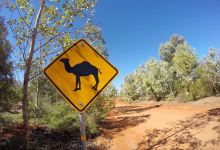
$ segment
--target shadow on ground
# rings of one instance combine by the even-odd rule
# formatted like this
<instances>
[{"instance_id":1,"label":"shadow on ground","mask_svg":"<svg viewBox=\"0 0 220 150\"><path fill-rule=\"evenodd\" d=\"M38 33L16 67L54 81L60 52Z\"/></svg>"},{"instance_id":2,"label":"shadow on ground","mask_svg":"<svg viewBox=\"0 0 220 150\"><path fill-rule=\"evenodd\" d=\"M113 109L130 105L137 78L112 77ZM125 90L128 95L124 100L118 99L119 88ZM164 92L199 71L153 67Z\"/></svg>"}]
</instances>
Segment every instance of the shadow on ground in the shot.
<instances>
[{"instance_id":1,"label":"shadow on ground","mask_svg":"<svg viewBox=\"0 0 220 150\"><path fill-rule=\"evenodd\" d=\"M203 148L209 145L217 147L219 146L220 148L220 108L214 108L206 112L194 115L194 116L189 118L189 119L178 121L177 123L171 124L172 128L165 128L161 130L156 129L152 130L146 131L146 135L143 141L139 143L138 149L143 149L147 150L154 149L193 149L191 150ZM200 131L211 124L212 123L214 123L214 127L212 127L212 131L210 132L215 132L218 136L203 142L198 138L197 139L195 135L200 133Z\"/></svg>"},{"instance_id":2,"label":"shadow on ground","mask_svg":"<svg viewBox=\"0 0 220 150\"><path fill-rule=\"evenodd\" d=\"M80 146L80 141L79 136L80 134L78 130L74 130L68 131L69 130L64 131L50 130L48 128L44 127L32 127L31 125L30 130L31 130L30 135L30 144L29 149L32 150L52 150L57 149L64 150L62 149L69 150L78 150ZM25 136L24 131L22 125L12 125L14 126L10 126L5 129L0 137L0 149L3 150L21 150L25 149Z\"/></svg>"},{"instance_id":3,"label":"shadow on ground","mask_svg":"<svg viewBox=\"0 0 220 150\"><path fill-rule=\"evenodd\" d=\"M146 114L148 115L132 116L125 116L114 118L107 119L101 124L101 128L102 134L106 135L109 138L111 138L113 134L117 133L130 127L134 127L144 122L148 119L150 118L150 114ZM139 113L162 106L163 105L155 105L153 106L144 107L136 106L122 106L115 108L114 112L113 110L114 115L121 115L121 114L125 115L133 113Z\"/></svg>"},{"instance_id":4,"label":"shadow on ground","mask_svg":"<svg viewBox=\"0 0 220 150\"><path fill-rule=\"evenodd\" d=\"M111 118L111 120L107 120L101 125L102 127L102 131L103 129L105 133L106 131L106 136L112 136L114 134L126 129L126 128L130 127L134 127L146 121L146 118L150 118L150 115L144 115L146 116L136 117L138 116L126 117L119 117L113 121Z\"/></svg>"},{"instance_id":5,"label":"shadow on ground","mask_svg":"<svg viewBox=\"0 0 220 150\"><path fill-rule=\"evenodd\" d=\"M139 113L162 106L163 105L155 105L153 106L144 107L136 106L124 106L116 107L112 113L115 115L113 116L118 116L118 117L114 118L110 118L105 120L101 125L101 132L102 136L104 136L106 140L110 142L113 137L113 135L118 134L122 131L130 127L134 127L139 125L139 124L143 123L149 119L150 119L151 115L149 114L138 114L138 116L125 116L134 113ZM110 143L105 143L104 141L104 143L97 145L93 148L90 149L99 150L110 149ZM119 116L117 115L121 115L123 116Z\"/></svg>"},{"instance_id":6,"label":"shadow on ground","mask_svg":"<svg viewBox=\"0 0 220 150\"><path fill-rule=\"evenodd\" d=\"M125 114L140 113L147 110L158 108L162 106L162 104L158 105L155 105L146 107L134 106L122 106L115 108L114 112L116 115Z\"/></svg>"},{"instance_id":7,"label":"shadow on ground","mask_svg":"<svg viewBox=\"0 0 220 150\"><path fill-rule=\"evenodd\" d=\"M114 113L115 116L119 115L123 115L118 117L106 119L101 125L101 134L107 139L111 140L114 134L117 134L122 131L130 127L134 127L150 119L151 115L149 114L141 114L137 116L125 116L134 113L139 113L162 106L163 105L155 105L146 107L136 106L124 106L116 107L114 111L111 113ZM97 147L94 148L102 150L110 148L105 146L109 146L109 142L107 145L100 145Z\"/></svg>"}]
</instances>

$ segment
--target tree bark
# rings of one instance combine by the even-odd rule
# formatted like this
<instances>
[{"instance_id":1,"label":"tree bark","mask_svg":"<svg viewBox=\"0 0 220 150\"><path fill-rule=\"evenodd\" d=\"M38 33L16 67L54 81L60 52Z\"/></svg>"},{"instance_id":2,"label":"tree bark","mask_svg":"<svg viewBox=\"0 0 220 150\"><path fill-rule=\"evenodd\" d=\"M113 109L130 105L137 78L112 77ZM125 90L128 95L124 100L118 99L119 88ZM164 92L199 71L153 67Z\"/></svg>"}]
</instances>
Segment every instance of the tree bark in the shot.
<instances>
[{"instance_id":1,"label":"tree bark","mask_svg":"<svg viewBox=\"0 0 220 150\"><path fill-rule=\"evenodd\" d=\"M39 86L40 74L42 67L41 69L42 62L41 64L41 59L39 59L38 64L39 65L37 70L38 70L39 77L38 75L37 80L37 92L35 93L37 93L34 105L36 111L38 108L39 94ZM39 58L41 58L41 52L42 54L41 48L39 50ZM40 47L41 47L41 40L40 42ZM36 115L35 116L36 118Z\"/></svg>"},{"instance_id":2,"label":"tree bark","mask_svg":"<svg viewBox=\"0 0 220 150\"><path fill-rule=\"evenodd\" d=\"M25 132L26 144L26 149L30 148L29 147L29 119L28 102L29 104L28 95L28 88L30 72L31 67L32 63L34 49L35 43L37 32L38 25L40 20L40 18L44 4L44 0L41 3L41 5L38 14L36 18L35 24L31 38L31 43L29 51L28 58L26 64L26 66L24 74L23 88L22 95L22 103L23 119L23 123Z\"/></svg>"}]
</instances>

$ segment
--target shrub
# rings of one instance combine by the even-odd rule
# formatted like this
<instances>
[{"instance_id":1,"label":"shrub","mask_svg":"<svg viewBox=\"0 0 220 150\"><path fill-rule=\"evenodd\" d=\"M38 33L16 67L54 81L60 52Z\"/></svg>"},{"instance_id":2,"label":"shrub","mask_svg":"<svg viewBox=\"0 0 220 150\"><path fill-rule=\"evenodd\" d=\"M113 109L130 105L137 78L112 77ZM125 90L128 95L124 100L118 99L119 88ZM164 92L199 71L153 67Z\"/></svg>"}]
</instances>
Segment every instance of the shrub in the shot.
<instances>
[{"instance_id":1,"label":"shrub","mask_svg":"<svg viewBox=\"0 0 220 150\"><path fill-rule=\"evenodd\" d=\"M41 122L47 125L48 127L53 128L62 129L60 128L68 129L66 128L70 129L73 128L78 127L78 116L76 111L74 111L72 107L65 102L64 101L60 101L60 102L53 103L50 107L48 112L43 117L39 119L40 121L38 122Z\"/></svg>"},{"instance_id":2,"label":"shrub","mask_svg":"<svg viewBox=\"0 0 220 150\"><path fill-rule=\"evenodd\" d=\"M36 112L31 114L34 119L32 120L38 123L42 123L51 128L55 129L64 130L69 129L67 130L72 130L79 129L79 113L72 108L68 103L62 100L55 102L51 103L50 100L41 101L41 102L40 106ZM95 134L98 133L98 129L97 131L98 126L106 116L109 111L114 107L113 99L114 99L117 93L117 91L114 87L110 85L98 96L94 102L85 112L85 118L87 131L91 134ZM38 114L35 117L34 114ZM31 108L34 109L33 105Z\"/></svg>"},{"instance_id":3,"label":"shrub","mask_svg":"<svg viewBox=\"0 0 220 150\"><path fill-rule=\"evenodd\" d=\"M194 100L209 96L213 95L214 94L213 92L214 90L212 84L208 81L202 78L197 79L193 84L192 83L189 90L190 94L193 99Z\"/></svg>"}]
</instances>

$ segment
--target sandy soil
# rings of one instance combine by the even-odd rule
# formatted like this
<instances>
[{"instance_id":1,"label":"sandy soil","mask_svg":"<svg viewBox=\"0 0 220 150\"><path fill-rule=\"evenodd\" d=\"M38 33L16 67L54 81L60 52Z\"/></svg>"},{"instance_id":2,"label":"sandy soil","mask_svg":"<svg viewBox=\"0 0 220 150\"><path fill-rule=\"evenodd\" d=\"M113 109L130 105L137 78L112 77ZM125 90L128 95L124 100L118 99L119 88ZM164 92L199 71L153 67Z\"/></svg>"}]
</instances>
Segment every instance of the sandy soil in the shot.
<instances>
[{"instance_id":1,"label":"sandy soil","mask_svg":"<svg viewBox=\"0 0 220 150\"><path fill-rule=\"evenodd\" d=\"M158 103L152 101L128 104L120 100L116 100L116 106L101 127L101 135L94 142L98 149L123 150L148 149L159 149L163 150L178 149L188 149L193 150L197 149L218 150L220 149L220 97L209 97L199 101L186 103L182 104L178 103L170 103L162 102Z\"/></svg>"}]
</instances>

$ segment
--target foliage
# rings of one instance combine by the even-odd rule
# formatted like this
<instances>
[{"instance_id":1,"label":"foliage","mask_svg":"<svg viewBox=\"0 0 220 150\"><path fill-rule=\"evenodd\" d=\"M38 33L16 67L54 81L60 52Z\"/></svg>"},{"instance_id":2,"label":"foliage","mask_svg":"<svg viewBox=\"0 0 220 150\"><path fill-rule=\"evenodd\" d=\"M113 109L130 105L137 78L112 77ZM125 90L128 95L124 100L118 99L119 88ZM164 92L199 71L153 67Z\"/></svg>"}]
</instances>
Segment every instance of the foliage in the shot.
<instances>
[{"instance_id":1,"label":"foliage","mask_svg":"<svg viewBox=\"0 0 220 150\"><path fill-rule=\"evenodd\" d=\"M51 37L55 39L44 46L43 50L46 54L50 51L48 46L53 46L54 48L58 48L62 47L63 48L71 45L74 40L74 36L76 39L79 34L80 27L76 26L75 23L82 24L84 23L86 19L94 14L94 7L97 1L93 0L72 0L68 1L52 0L48 0L50 1L45 1L43 10L38 28L38 40L42 40L46 41L51 39ZM26 50L24 44L30 40L32 32L26 32L29 31L33 31L34 22L34 18L36 18L36 12L38 11L38 7L36 7L35 1L27 0L17 0L8 8L13 14L17 12L18 15L12 17L8 22L14 34L14 39L15 37L17 46L21 48L26 56ZM36 45L40 46L40 42L37 42Z\"/></svg>"},{"instance_id":2,"label":"foliage","mask_svg":"<svg viewBox=\"0 0 220 150\"><path fill-rule=\"evenodd\" d=\"M34 104L31 102L35 102L33 100L31 101L30 106L31 114L32 118L31 122L35 122L44 124L51 128L60 129L60 130L65 129L73 130L74 129L79 129L79 113L74 110L70 104L69 104L60 97L57 101L52 101L47 97L39 101L39 105L38 109L35 109ZM90 134L94 134L98 132L98 126L106 116L109 111L113 108L114 108L114 103L113 101L117 93L117 92L114 86L110 85L98 96L93 104L85 111L86 113L86 127Z\"/></svg>"},{"instance_id":3,"label":"foliage","mask_svg":"<svg viewBox=\"0 0 220 150\"><path fill-rule=\"evenodd\" d=\"M219 51L213 48L209 49L208 56L204 59L198 62L195 51L185 40L182 36L176 35L172 35L169 41L162 44L159 49L160 56L161 60L150 59L143 65L137 68L134 72L129 75L125 77L124 83L121 90L121 96L126 100L130 101L134 101L138 99L144 100L151 99L159 100L180 99L183 101L195 100L204 97L219 94L220 90L220 55Z\"/></svg>"},{"instance_id":4,"label":"foliage","mask_svg":"<svg viewBox=\"0 0 220 150\"><path fill-rule=\"evenodd\" d=\"M193 101L194 100L199 99L205 97L214 95L213 91L214 91L212 84L207 80L203 78L198 78L194 83L190 85L189 89L190 95Z\"/></svg>"},{"instance_id":5,"label":"foliage","mask_svg":"<svg viewBox=\"0 0 220 150\"><path fill-rule=\"evenodd\" d=\"M155 99L159 100L175 94L174 85L174 78L173 74L174 70L172 66L171 68L169 64L170 63L163 61L160 62L154 59L151 59L143 65L138 68L135 72L129 75L125 78L124 84L121 91L121 95L127 100L129 101L133 101L139 99Z\"/></svg>"},{"instance_id":6,"label":"foliage","mask_svg":"<svg viewBox=\"0 0 220 150\"><path fill-rule=\"evenodd\" d=\"M10 59L11 51L12 53L11 46L11 45L7 39L6 40L8 32L7 31L5 23L4 25L4 21L3 17L0 17L0 55L1 53L0 58L0 111L9 111L12 106L16 103L19 97L19 89L15 86L16 84L13 78L13 74L12 73L13 69L12 62Z\"/></svg>"},{"instance_id":7,"label":"foliage","mask_svg":"<svg viewBox=\"0 0 220 150\"><path fill-rule=\"evenodd\" d=\"M186 42L185 41L183 37L184 36L180 36L175 34L171 36L170 40L160 45L159 52L161 60L163 60L169 63L170 65L172 61L175 53L177 51L177 47L182 44Z\"/></svg>"},{"instance_id":8,"label":"foliage","mask_svg":"<svg viewBox=\"0 0 220 150\"><path fill-rule=\"evenodd\" d=\"M120 95L122 95L126 101L127 100L129 102L137 100L145 97L146 90L144 88L143 81L143 77L145 70L145 66L143 65L136 69L135 72L131 74L126 76L124 80L124 83L121 90Z\"/></svg>"},{"instance_id":9,"label":"foliage","mask_svg":"<svg viewBox=\"0 0 220 150\"><path fill-rule=\"evenodd\" d=\"M108 53L106 48L105 47L105 41L101 31L101 28L98 27L93 24L91 20L89 20L85 25L82 30L82 32L85 37L86 38L91 42L95 49L99 51L103 57L104 56L106 58L108 57Z\"/></svg>"},{"instance_id":10,"label":"foliage","mask_svg":"<svg viewBox=\"0 0 220 150\"><path fill-rule=\"evenodd\" d=\"M97 97L92 105L86 111L86 123L87 127L89 130L90 134L94 134L98 132L98 127L100 123L104 120L110 110L112 110L113 107L114 109L114 102L113 100L115 99L117 92L116 88L114 86L110 85L109 86L105 88L103 92Z\"/></svg>"},{"instance_id":11,"label":"foliage","mask_svg":"<svg viewBox=\"0 0 220 150\"><path fill-rule=\"evenodd\" d=\"M46 105L49 106L48 109L49 111L46 112L40 120L43 121L41 122L52 128L71 128L77 127L77 123L78 123L77 117L78 117L76 112L64 101L61 101L57 102L52 105Z\"/></svg>"},{"instance_id":12,"label":"foliage","mask_svg":"<svg viewBox=\"0 0 220 150\"><path fill-rule=\"evenodd\" d=\"M178 79L179 77L180 82L187 92L188 92L189 85L190 85L194 78L194 69L195 69L197 65L197 61L196 56L197 55L193 54L193 50L192 49L188 44L184 43L184 44L178 46L177 49L177 50L174 55L172 63L173 63L173 67L175 68L177 75Z\"/></svg>"},{"instance_id":13,"label":"foliage","mask_svg":"<svg viewBox=\"0 0 220 150\"><path fill-rule=\"evenodd\" d=\"M156 98L154 99L160 100L172 95L175 93L174 84L174 75L173 77L174 68L169 66L169 64L165 61L161 61L159 62L154 59L150 59L147 63L147 72L144 80L145 82L144 84L147 86L148 92L151 96L150 98L152 99Z\"/></svg>"},{"instance_id":14,"label":"foliage","mask_svg":"<svg viewBox=\"0 0 220 150\"><path fill-rule=\"evenodd\" d=\"M205 59L201 61L199 67L198 66L198 71L201 77L211 84L214 90L213 92L216 94L219 94L220 92L220 51L216 50L218 49L210 48L208 51L208 55Z\"/></svg>"},{"instance_id":15,"label":"foliage","mask_svg":"<svg viewBox=\"0 0 220 150\"><path fill-rule=\"evenodd\" d=\"M31 81L30 92L30 97L31 95L33 102L35 99L35 103L36 103L36 99L38 99L37 102L44 101L48 100L47 101L52 103L55 102L59 101L61 99L61 95L55 91L57 90L50 84L52 83L49 83L48 79L42 74L39 75L39 76ZM34 104L37 105L36 107L40 104Z\"/></svg>"},{"instance_id":16,"label":"foliage","mask_svg":"<svg viewBox=\"0 0 220 150\"><path fill-rule=\"evenodd\" d=\"M17 113L3 112L5 113L1 113L0 116L0 124L2 124L2 127L6 127L13 123L21 123L22 121L22 114L21 113Z\"/></svg>"}]
</instances>

